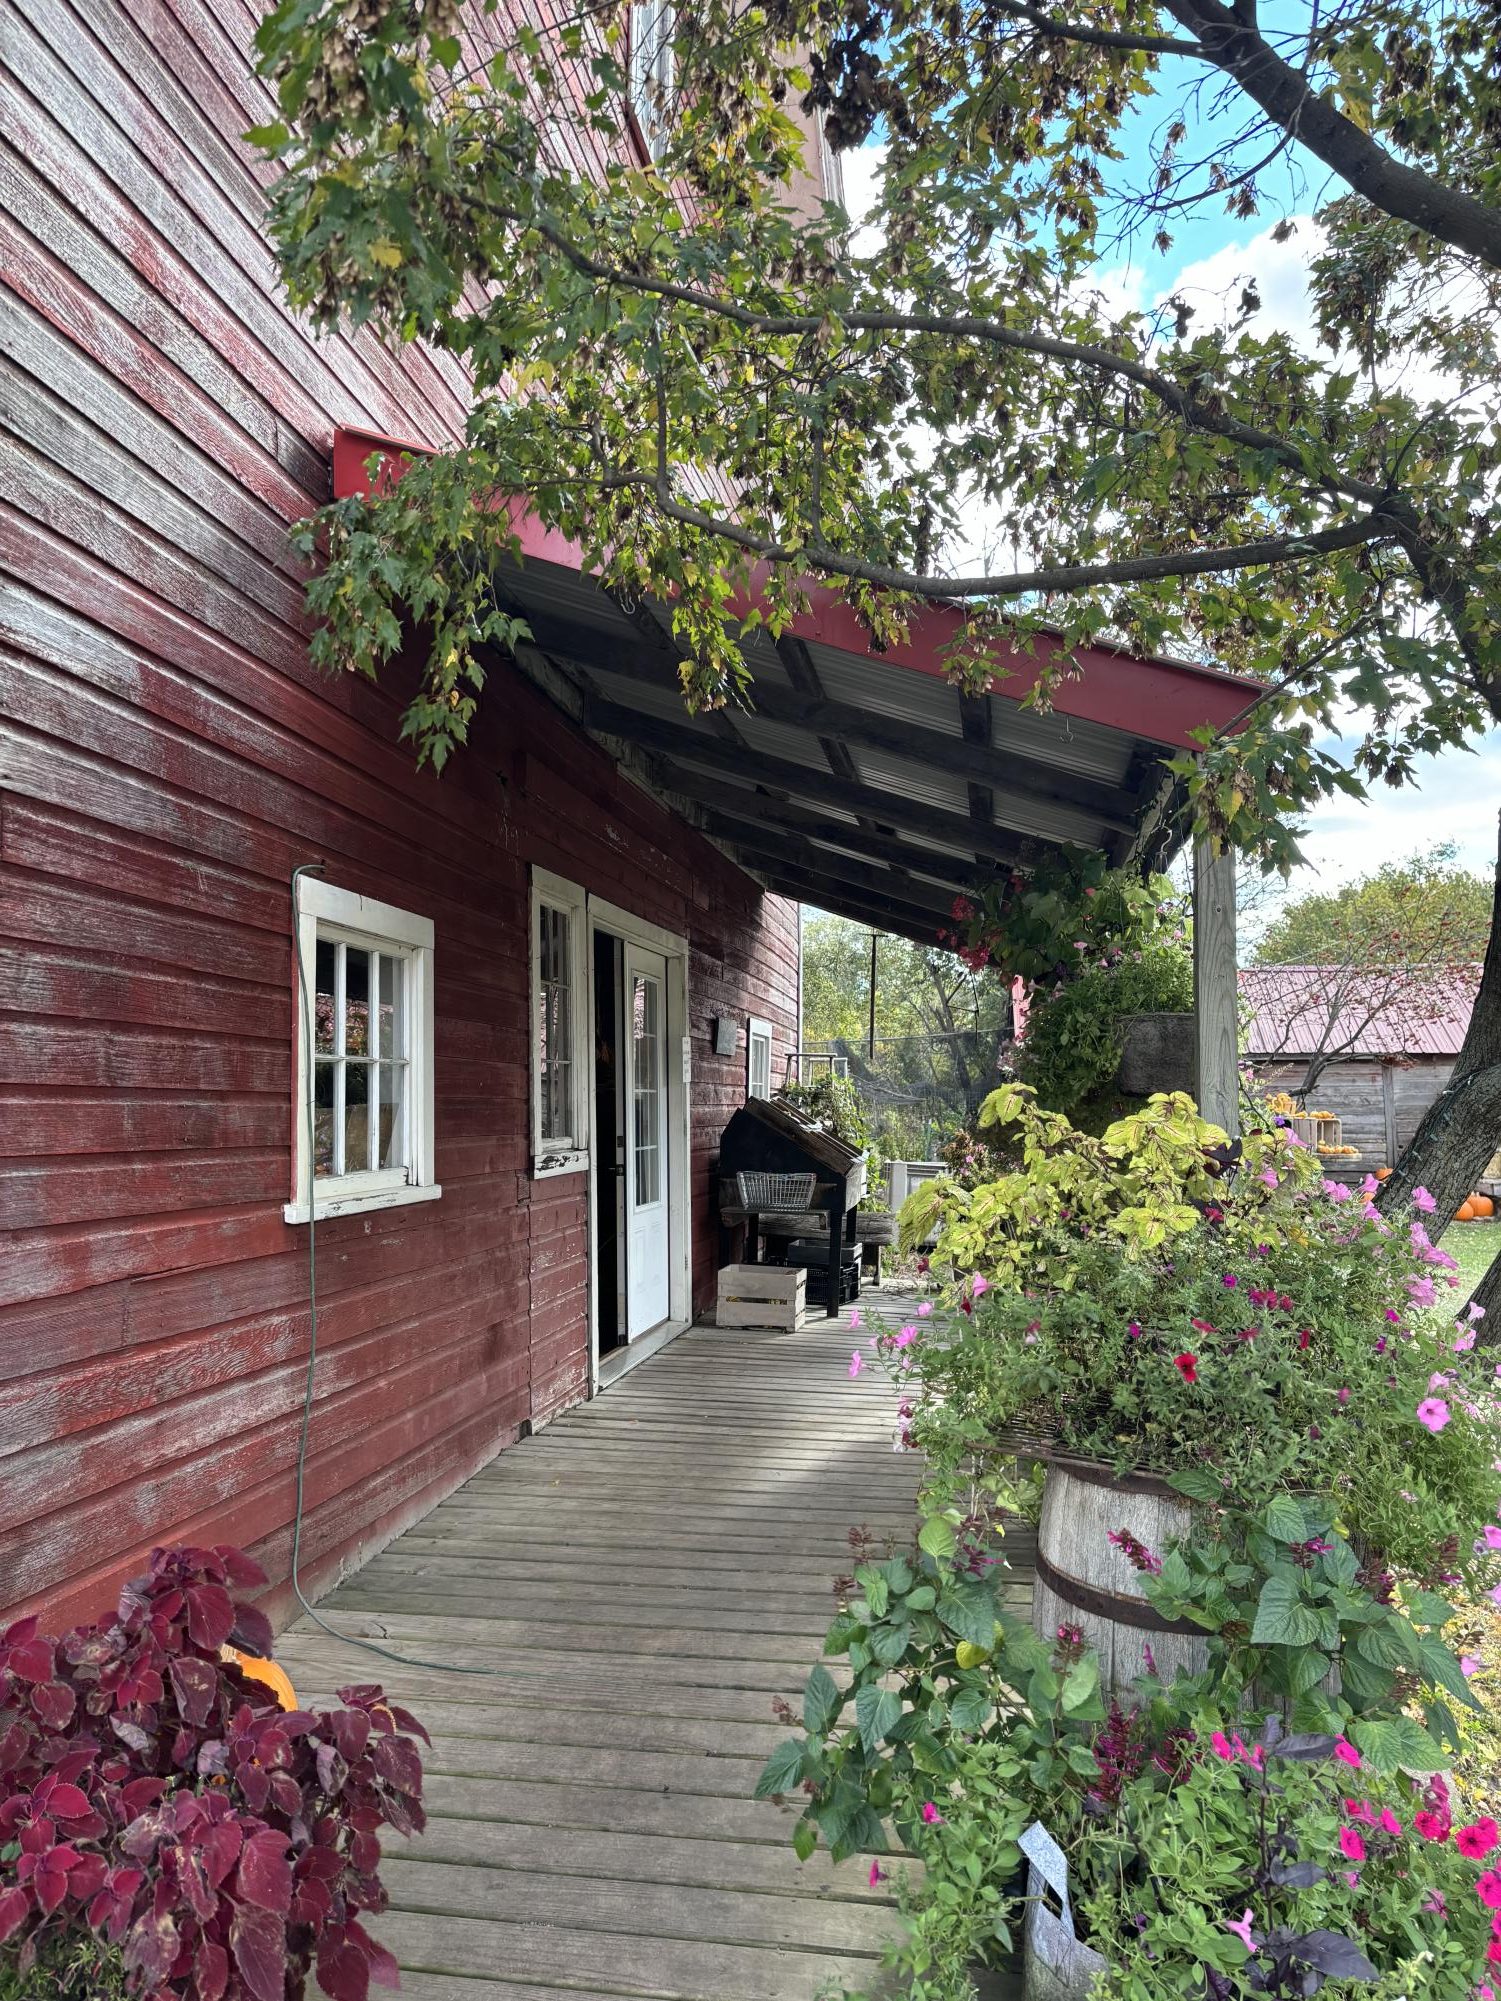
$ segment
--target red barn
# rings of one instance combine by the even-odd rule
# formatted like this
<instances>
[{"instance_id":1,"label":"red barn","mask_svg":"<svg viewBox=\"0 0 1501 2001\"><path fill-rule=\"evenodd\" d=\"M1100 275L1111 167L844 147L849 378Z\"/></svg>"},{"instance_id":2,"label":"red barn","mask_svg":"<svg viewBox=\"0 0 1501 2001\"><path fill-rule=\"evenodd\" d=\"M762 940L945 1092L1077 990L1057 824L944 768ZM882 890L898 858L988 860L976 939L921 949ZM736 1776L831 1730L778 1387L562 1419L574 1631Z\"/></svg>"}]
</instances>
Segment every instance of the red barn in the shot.
<instances>
[{"instance_id":1,"label":"red barn","mask_svg":"<svg viewBox=\"0 0 1501 2001\"><path fill-rule=\"evenodd\" d=\"M312 1326L308 1208L316 1200L317 1368L310 1443L303 1582L323 1590L495 1454L689 1320L712 1297L718 1246L712 1153L749 1084L780 1076L798 1026L798 899L928 938L980 867L1062 840L1145 854L1172 793L1160 756L1240 705L1242 691L1210 673L1095 652L1054 718L999 695L961 700L938 671L945 613L877 662L848 611L828 606L778 646L755 640L756 714L692 720L677 701L670 635L650 610L625 613L554 546L498 584L537 636L495 670L473 747L436 779L396 740L404 686L320 679L285 534L389 436L435 447L462 434L467 384L452 357L341 334L317 341L286 310L260 220L267 169L237 136L269 114L251 63L251 0L16 0L0 59L5 277L0 670L0 1083L5 1101L0 1167L0 1611L40 1608L51 1625L94 1611L156 1540L231 1540L255 1551L287 1600L294 1471Z\"/></svg>"}]
</instances>

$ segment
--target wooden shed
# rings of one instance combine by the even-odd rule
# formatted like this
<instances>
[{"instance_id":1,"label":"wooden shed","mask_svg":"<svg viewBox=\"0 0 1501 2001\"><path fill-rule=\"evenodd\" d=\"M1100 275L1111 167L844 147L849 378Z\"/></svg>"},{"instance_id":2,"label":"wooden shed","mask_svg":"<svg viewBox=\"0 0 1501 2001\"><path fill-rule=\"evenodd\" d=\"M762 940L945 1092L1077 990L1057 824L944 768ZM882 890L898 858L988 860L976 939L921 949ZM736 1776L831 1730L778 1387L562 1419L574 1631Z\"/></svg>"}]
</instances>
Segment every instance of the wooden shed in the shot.
<instances>
[{"instance_id":1,"label":"wooden shed","mask_svg":"<svg viewBox=\"0 0 1501 2001\"><path fill-rule=\"evenodd\" d=\"M1248 1022L1248 1049L1259 1085L1299 1097L1313 1064L1329 1059L1305 1096L1309 1109L1328 1110L1341 1120L1343 1141L1359 1148L1358 1158L1339 1162L1337 1172L1363 1174L1395 1162L1450 1076L1465 1035L1478 986L1479 971L1360 970L1311 964L1246 967L1239 975L1242 1008Z\"/></svg>"}]
</instances>

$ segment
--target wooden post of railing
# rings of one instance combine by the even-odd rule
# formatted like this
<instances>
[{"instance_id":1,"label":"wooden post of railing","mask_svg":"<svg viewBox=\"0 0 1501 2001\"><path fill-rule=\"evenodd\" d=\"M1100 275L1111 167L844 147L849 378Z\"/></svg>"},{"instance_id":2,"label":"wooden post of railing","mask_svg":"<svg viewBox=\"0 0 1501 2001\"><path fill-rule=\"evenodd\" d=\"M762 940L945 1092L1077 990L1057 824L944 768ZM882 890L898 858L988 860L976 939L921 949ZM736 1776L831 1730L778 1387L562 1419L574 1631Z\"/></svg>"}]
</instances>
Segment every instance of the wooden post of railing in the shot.
<instances>
[{"instance_id":1,"label":"wooden post of railing","mask_svg":"<svg viewBox=\"0 0 1501 2001\"><path fill-rule=\"evenodd\" d=\"M1238 1084L1235 856L1229 848L1217 855L1206 836L1195 838L1193 864L1194 997L1196 1036L1196 1094L1202 1118L1224 1128L1233 1140L1238 1134Z\"/></svg>"}]
</instances>

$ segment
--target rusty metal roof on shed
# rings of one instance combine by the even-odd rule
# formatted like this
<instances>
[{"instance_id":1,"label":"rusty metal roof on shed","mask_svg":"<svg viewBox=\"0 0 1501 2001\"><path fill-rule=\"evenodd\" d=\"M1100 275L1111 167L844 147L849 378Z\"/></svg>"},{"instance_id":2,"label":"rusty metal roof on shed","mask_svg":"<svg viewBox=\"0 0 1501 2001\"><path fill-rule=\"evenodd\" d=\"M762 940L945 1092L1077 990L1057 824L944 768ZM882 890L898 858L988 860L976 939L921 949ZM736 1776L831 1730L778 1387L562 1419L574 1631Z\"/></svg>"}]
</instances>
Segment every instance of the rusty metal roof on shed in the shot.
<instances>
[{"instance_id":1,"label":"rusty metal roof on shed","mask_svg":"<svg viewBox=\"0 0 1501 2001\"><path fill-rule=\"evenodd\" d=\"M1299 1060L1334 1046L1351 1058L1455 1058L1463 1044L1479 983L1479 968L1434 968L1414 976L1406 970L1361 972L1338 966L1275 965L1244 968L1239 975L1241 996L1251 1012L1250 1050L1253 1055Z\"/></svg>"}]
</instances>

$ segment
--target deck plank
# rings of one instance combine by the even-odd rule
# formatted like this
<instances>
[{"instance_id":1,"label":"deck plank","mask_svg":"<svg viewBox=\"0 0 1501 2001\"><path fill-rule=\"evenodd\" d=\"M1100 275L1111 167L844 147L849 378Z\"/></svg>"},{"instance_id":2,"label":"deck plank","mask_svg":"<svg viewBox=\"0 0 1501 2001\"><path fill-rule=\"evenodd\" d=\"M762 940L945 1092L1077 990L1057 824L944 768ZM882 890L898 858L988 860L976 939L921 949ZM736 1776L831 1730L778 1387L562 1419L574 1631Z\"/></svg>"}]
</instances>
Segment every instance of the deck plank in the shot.
<instances>
[{"instance_id":1,"label":"deck plank","mask_svg":"<svg viewBox=\"0 0 1501 2001\"><path fill-rule=\"evenodd\" d=\"M789 1847L796 1808L751 1798L760 1761L785 1732L772 1713L776 1695L796 1701L833 1609L832 1580L850 1568L849 1529L910 1534L919 1468L891 1450L893 1394L876 1371L849 1379L850 1330L820 1319L790 1336L694 1329L605 1392L497 1459L330 1596L320 1609L339 1635L364 1636L408 1659L378 1659L303 1620L278 1646L304 1700L325 1700L341 1682L378 1680L426 1721L436 1739L426 1765L427 1834L388 1848L391 1905L378 1930L400 1960L408 2001L790 2001L879 1987L881 1953L901 1925L890 1880L872 1886L866 1862L798 1864Z\"/></svg>"}]
</instances>

